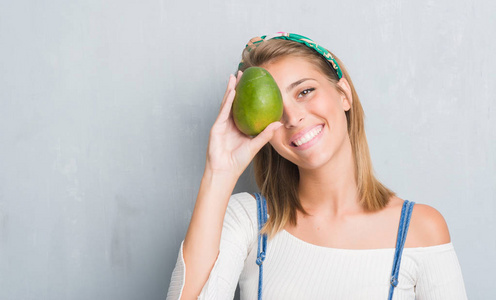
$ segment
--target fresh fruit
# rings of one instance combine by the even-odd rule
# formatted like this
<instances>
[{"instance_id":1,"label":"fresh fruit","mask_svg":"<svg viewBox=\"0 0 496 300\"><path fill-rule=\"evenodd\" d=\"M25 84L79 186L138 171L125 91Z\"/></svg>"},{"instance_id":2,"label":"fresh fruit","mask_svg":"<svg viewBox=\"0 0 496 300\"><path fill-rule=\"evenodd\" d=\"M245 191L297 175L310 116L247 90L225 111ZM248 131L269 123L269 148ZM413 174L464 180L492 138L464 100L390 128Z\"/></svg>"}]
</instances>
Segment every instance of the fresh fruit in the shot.
<instances>
[{"instance_id":1,"label":"fresh fruit","mask_svg":"<svg viewBox=\"0 0 496 300\"><path fill-rule=\"evenodd\" d=\"M236 87L236 92L232 108L234 122L239 130L245 134L251 136L255 136L261 132L271 123L281 119L283 112L283 107L282 96L276 82L268 71L259 67L251 67L246 69Z\"/></svg>"}]
</instances>

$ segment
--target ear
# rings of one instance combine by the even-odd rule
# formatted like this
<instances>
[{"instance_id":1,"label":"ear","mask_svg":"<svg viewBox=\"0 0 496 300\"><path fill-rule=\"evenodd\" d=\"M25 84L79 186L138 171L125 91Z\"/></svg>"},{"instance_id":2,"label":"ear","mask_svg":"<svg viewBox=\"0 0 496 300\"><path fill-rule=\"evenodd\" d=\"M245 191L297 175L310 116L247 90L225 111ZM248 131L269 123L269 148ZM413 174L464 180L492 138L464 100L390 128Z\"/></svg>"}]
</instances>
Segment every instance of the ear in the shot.
<instances>
[{"instance_id":1,"label":"ear","mask_svg":"<svg viewBox=\"0 0 496 300\"><path fill-rule=\"evenodd\" d=\"M349 111L351 108L353 100L352 95L351 87L350 87L349 83L345 77L342 77L337 83L338 85L342 90L344 92L342 96L342 104L345 111Z\"/></svg>"}]
</instances>

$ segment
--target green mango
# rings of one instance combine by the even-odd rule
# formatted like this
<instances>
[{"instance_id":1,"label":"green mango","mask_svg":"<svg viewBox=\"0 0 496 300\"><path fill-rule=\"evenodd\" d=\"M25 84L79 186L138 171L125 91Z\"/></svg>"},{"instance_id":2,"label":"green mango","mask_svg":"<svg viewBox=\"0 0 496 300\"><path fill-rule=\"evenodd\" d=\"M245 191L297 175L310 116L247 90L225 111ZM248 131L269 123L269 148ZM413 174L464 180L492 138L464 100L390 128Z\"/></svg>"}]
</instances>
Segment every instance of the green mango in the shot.
<instances>
[{"instance_id":1,"label":"green mango","mask_svg":"<svg viewBox=\"0 0 496 300\"><path fill-rule=\"evenodd\" d=\"M236 93L233 102L232 112L234 121L238 129L245 134L251 136L257 135L261 132L271 123L281 119L283 112L283 102L281 93L274 79L268 71L259 67L250 67L245 70L235 89Z\"/></svg>"}]
</instances>

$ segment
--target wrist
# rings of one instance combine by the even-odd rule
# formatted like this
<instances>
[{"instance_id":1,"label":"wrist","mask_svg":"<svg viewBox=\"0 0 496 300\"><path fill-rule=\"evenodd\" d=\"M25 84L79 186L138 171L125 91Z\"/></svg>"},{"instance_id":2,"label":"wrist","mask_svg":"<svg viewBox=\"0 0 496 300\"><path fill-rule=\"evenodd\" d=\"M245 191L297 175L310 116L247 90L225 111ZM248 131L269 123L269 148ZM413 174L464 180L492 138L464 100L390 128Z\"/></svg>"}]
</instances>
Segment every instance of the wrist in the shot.
<instances>
[{"instance_id":1,"label":"wrist","mask_svg":"<svg viewBox=\"0 0 496 300\"><path fill-rule=\"evenodd\" d=\"M208 159L207 160L205 164L205 167L203 176L206 177L223 179L229 181L234 180L236 183L239 178L243 172L239 172L234 168L217 168L210 163Z\"/></svg>"},{"instance_id":2,"label":"wrist","mask_svg":"<svg viewBox=\"0 0 496 300\"><path fill-rule=\"evenodd\" d=\"M228 171L214 170L210 168L206 167L202 178L202 183L209 184L217 185L219 184L223 186L228 187L232 186L233 189L238 180L240 176L241 175L234 172Z\"/></svg>"}]
</instances>

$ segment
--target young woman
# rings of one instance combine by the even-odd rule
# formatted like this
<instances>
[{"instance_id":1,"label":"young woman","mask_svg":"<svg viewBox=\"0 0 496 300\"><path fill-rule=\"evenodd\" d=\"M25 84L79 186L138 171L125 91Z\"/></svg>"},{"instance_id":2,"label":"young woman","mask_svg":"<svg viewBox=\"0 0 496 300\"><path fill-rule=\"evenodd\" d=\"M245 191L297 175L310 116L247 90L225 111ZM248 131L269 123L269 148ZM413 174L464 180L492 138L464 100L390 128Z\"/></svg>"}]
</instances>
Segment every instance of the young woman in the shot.
<instances>
[{"instance_id":1,"label":"young woman","mask_svg":"<svg viewBox=\"0 0 496 300\"><path fill-rule=\"evenodd\" d=\"M232 299L239 281L242 299L256 299L262 295L264 299L388 299L394 290L393 299L467 299L460 267L443 216L433 208L419 203L413 206L398 197L374 177L364 129L364 116L361 104L350 77L340 60L327 50L307 38L296 34L280 33L271 37L264 36L251 40L244 51L237 78L231 75L217 119L211 129L205 168L192 218L173 273L167 299ZM232 119L231 110L236 84L245 69L252 66L263 67L272 75L282 93L284 110L282 119L270 125L256 137L247 137L237 130ZM235 183L253 158L256 182L267 202L268 220L259 233L258 222L263 213L263 203L247 192L231 196ZM405 236L403 252L395 252L399 231ZM261 254L260 234L268 235L264 261ZM411 216L405 232L398 225L407 223L408 213L400 217L410 206ZM399 274L391 280L394 263ZM263 265L263 274L258 265Z\"/></svg>"}]
</instances>

